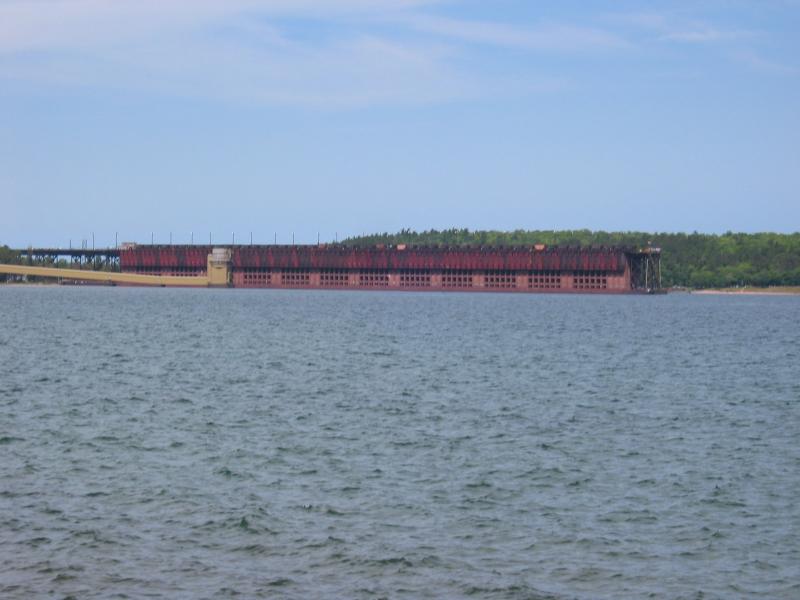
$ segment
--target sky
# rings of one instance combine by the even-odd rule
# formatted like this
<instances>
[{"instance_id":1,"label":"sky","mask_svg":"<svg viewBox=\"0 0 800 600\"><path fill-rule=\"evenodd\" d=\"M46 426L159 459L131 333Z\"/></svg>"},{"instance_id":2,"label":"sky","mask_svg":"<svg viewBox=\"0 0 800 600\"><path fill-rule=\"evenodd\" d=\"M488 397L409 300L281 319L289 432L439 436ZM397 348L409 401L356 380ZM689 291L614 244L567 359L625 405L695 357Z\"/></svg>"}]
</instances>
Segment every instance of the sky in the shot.
<instances>
[{"instance_id":1,"label":"sky","mask_svg":"<svg viewBox=\"0 0 800 600\"><path fill-rule=\"evenodd\" d=\"M0 243L14 247L104 245L125 241L244 243L314 243L365 233L414 229L570 229L708 232L800 231L800 0L674 0L670 2L621 0L141 0L0 0Z\"/></svg>"}]
</instances>

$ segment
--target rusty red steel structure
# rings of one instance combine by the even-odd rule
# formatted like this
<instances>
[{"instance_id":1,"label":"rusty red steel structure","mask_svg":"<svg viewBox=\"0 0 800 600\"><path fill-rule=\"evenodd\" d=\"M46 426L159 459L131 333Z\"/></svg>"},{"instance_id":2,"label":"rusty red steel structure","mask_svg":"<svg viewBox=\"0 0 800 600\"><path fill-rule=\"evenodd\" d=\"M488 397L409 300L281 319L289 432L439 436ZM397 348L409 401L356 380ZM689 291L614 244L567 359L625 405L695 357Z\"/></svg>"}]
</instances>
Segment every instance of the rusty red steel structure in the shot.
<instances>
[{"instance_id":1,"label":"rusty red steel structure","mask_svg":"<svg viewBox=\"0 0 800 600\"><path fill-rule=\"evenodd\" d=\"M552 247L537 251L527 247L491 247L487 248L439 247L380 247L308 246L297 245L293 246L233 246L233 268L265 268L282 269L289 268L328 269L402 269L545 270L596 271L619 272L625 268L625 250L611 247L588 248ZM206 258L214 246L142 246L120 250L120 263L123 270L139 268L165 269L206 267Z\"/></svg>"},{"instance_id":2,"label":"rusty red steel structure","mask_svg":"<svg viewBox=\"0 0 800 600\"><path fill-rule=\"evenodd\" d=\"M621 247L547 247L542 245L503 247L389 246L321 245L244 245L224 246L138 245L119 249L120 268L124 272L180 276L202 275L206 272L208 256L214 248L225 247L231 250L231 286L236 287L267 287L431 290L624 293L657 291L660 287L660 249L640 249Z\"/></svg>"}]
</instances>

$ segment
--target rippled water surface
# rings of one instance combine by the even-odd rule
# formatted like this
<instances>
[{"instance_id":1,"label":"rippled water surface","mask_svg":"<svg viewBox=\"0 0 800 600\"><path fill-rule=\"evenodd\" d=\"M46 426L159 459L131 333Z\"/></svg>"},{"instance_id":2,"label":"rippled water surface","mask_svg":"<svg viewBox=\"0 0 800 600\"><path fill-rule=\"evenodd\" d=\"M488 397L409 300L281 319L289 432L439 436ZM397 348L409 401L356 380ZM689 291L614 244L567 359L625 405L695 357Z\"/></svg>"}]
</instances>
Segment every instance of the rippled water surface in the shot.
<instances>
[{"instance_id":1,"label":"rippled water surface","mask_svg":"<svg viewBox=\"0 0 800 600\"><path fill-rule=\"evenodd\" d=\"M660 297L100 288L0 287L0 598L157 598L435 598L800 597L800 297Z\"/></svg>"}]
</instances>

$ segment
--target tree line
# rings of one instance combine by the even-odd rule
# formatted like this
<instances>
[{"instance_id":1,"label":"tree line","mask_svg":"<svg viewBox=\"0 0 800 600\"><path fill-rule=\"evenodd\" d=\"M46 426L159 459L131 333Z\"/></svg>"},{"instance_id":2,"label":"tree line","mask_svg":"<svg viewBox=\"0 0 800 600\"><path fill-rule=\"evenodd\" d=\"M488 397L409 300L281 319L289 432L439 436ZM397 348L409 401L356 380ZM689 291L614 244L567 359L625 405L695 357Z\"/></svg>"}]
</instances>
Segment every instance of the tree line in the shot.
<instances>
[{"instance_id":1,"label":"tree line","mask_svg":"<svg viewBox=\"0 0 800 600\"><path fill-rule=\"evenodd\" d=\"M19 253L14 251L7 246L0 246L0 264L15 264L19 262Z\"/></svg>"},{"instance_id":2,"label":"tree line","mask_svg":"<svg viewBox=\"0 0 800 600\"><path fill-rule=\"evenodd\" d=\"M542 231L536 230L496 231L475 231L454 228L440 231L434 229L420 232L404 229L397 233L385 233L347 238L342 242L347 245L398 244L465 246L508 246L537 244L577 246L621 246L644 247L650 245L662 248L662 282L667 287L710 288L716 287L800 285L800 234L754 233L750 234L728 232L723 235L695 233L610 232L585 230Z\"/></svg>"},{"instance_id":3,"label":"tree line","mask_svg":"<svg viewBox=\"0 0 800 600\"><path fill-rule=\"evenodd\" d=\"M19 262L19 254L10 249L9 247L4 245L0 245L0 264L15 264ZM0 274L0 283L5 281L9 278L4 274Z\"/></svg>"}]
</instances>

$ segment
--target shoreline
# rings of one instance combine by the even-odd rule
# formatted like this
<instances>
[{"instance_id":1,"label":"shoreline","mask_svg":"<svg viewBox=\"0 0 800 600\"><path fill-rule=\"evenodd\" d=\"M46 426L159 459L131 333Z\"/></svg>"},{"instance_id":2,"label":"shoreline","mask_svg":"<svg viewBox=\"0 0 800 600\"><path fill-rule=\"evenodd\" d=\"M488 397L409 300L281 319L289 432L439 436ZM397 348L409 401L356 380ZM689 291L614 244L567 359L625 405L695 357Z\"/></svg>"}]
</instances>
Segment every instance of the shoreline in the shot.
<instances>
[{"instance_id":1,"label":"shoreline","mask_svg":"<svg viewBox=\"0 0 800 600\"><path fill-rule=\"evenodd\" d=\"M754 296L795 296L800 295L800 287L796 287L786 286L787 287L763 288L730 288L710 289L694 290L689 293L704 295L731 295Z\"/></svg>"}]
</instances>

